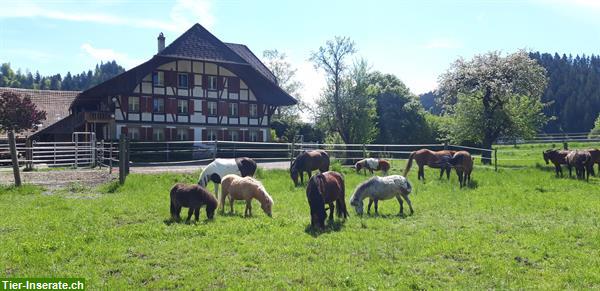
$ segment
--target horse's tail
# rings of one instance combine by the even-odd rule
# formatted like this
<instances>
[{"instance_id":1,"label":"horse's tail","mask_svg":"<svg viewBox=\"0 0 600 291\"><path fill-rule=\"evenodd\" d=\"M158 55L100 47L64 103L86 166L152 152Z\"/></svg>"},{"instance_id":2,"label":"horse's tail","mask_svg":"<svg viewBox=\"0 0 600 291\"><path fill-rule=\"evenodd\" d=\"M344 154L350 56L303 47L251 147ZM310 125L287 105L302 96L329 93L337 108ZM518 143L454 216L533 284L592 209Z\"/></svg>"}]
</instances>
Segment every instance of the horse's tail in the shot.
<instances>
[{"instance_id":1,"label":"horse's tail","mask_svg":"<svg viewBox=\"0 0 600 291\"><path fill-rule=\"evenodd\" d=\"M178 215L177 210L177 203L176 199L177 185L176 185L171 189L170 194L170 210L171 216L173 219L177 218Z\"/></svg>"},{"instance_id":2,"label":"horse's tail","mask_svg":"<svg viewBox=\"0 0 600 291\"><path fill-rule=\"evenodd\" d=\"M341 196L337 199L336 200L336 210L338 217L342 217L347 218L349 217L349 213L348 213L345 201L345 185L343 177L342 176L341 185Z\"/></svg>"},{"instance_id":3,"label":"horse's tail","mask_svg":"<svg viewBox=\"0 0 600 291\"><path fill-rule=\"evenodd\" d=\"M416 153L414 150L409 156L409 158L405 169L403 175L404 176L406 177L412 165L413 160Z\"/></svg>"},{"instance_id":4,"label":"horse's tail","mask_svg":"<svg viewBox=\"0 0 600 291\"><path fill-rule=\"evenodd\" d=\"M221 182L226 182L221 184L221 192L219 197L217 193L217 196L219 200L219 206L224 212L225 206L225 199L229 192L230 181L228 179L227 181L223 181Z\"/></svg>"}]
</instances>

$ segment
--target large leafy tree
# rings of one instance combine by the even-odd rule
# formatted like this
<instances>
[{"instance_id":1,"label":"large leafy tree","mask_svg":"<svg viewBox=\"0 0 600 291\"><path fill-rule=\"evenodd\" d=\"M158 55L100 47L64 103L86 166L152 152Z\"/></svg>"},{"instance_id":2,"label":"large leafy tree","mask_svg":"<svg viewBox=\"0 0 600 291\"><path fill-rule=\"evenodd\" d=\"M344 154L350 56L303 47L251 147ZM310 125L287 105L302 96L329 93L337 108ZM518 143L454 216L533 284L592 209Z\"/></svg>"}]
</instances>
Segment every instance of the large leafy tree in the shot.
<instances>
[{"instance_id":1,"label":"large leafy tree","mask_svg":"<svg viewBox=\"0 0 600 291\"><path fill-rule=\"evenodd\" d=\"M275 77L278 84L281 88L289 94L297 99L298 104L294 106L278 107L278 111L275 117L276 119L291 120L297 120L299 117L299 113L306 109L306 105L302 98L300 92L302 88L302 83L298 81L296 76L297 70L292 66L285 53L282 53L275 49L273 50L265 50L263 53L263 60L265 61L265 65L269 68Z\"/></svg>"},{"instance_id":2,"label":"large leafy tree","mask_svg":"<svg viewBox=\"0 0 600 291\"><path fill-rule=\"evenodd\" d=\"M543 107L541 96L547 86L546 70L529 57L525 51L520 51L504 56L499 52L491 52L476 56L470 60L460 59L453 63L448 71L440 77L440 90L446 113L453 117L449 130L449 139L455 142L464 142L468 141L480 143L484 148L491 149L492 144L501 136L526 138L534 135L537 130L546 123L548 119L542 112ZM483 156L487 158L491 156L489 152L485 152ZM484 162L489 162L488 158Z\"/></svg>"}]
</instances>

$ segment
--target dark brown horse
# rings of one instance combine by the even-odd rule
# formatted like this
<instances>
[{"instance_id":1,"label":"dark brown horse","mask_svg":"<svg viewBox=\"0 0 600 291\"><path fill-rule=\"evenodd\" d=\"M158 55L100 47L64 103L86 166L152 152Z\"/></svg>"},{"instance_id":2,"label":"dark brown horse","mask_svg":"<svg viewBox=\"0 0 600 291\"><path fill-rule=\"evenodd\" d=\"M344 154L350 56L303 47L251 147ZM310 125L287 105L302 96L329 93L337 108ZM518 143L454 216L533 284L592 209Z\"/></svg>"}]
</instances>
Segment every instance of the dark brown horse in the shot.
<instances>
[{"instance_id":1,"label":"dark brown horse","mask_svg":"<svg viewBox=\"0 0 600 291\"><path fill-rule=\"evenodd\" d=\"M576 174L577 179L585 179L589 181L589 176L591 171L593 171L593 166L594 164L591 155L588 151L576 150L571 152L566 156L567 165L569 172L570 178L572 173L572 168L575 168Z\"/></svg>"},{"instance_id":2,"label":"dark brown horse","mask_svg":"<svg viewBox=\"0 0 600 291\"><path fill-rule=\"evenodd\" d=\"M355 163L355 167L358 174L362 168L363 169L364 169L366 175L366 171L369 170L372 175L374 171L382 171L382 174L386 176L389 171L390 167L390 163L386 160L382 159L366 158L368 159L363 159Z\"/></svg>"},{"instance_id":3,"label":"dark brown horse","mask_svg":"<svg viewBox=\"0 0 600 291\"><path fill-rule=\"evenodd\" d=\"M310 178L307 186L306 193L310 208L311 218L311 225L314 227L324 228L324 224L326 213L325 204L328 204L330 212L329 216L329 220L333 220L333 213L336 209L338 217L342 217L346 218L349 216L345 202L345 186L343 177L339 173L330 171L317 174Z\"/></svg>"},{"instance_id":4,"label":"dark brown horse","mask_svg":"<svg viewBox=\"0 0 600 291\"><path fill-rule=\"evenodd\" d=\"M595 176L595 174L593 168L593 163L598 164L598 171L600 174L600 149L591 149L587 150L590 154L592 158L592 161L591 174Z\"/></svg>"},{"instance_id":5,"label":"dark brown horse","mask_svg":"<svg viewBox=\"0 0 600 291\"><path fill-rule=\"evenodd\" d=\"M473 170L473 158L469 152L465 151L457 151L453 156L449 161L449 162L456 170L457 175L459 179L460 189L468 183L470 183L472 170Z\"/></svg>"},{"instance_id":6,"label":"dark brown horse","mask_svg":"<svg viewBox=\"0 0 600 291\"><path fill-rule=\"evenodd\" d=\"M303 183L304 172L308 172L308 178L312 177L312 171L318 170L322 173L328 171L330 163L329 155L325 151L321 150L315 150L311 151L305 151L298 155L293 162L290 169L290 175L296 187ZM298 181L298 177L300 177L300 184Z\"/></svg>"},{"instance_id":7,"label":"dark brown horse","mask_svg":"<svg viewBox=\"0 0 600 291\"><path fill-rule=\"evenodd\" d=\"M566 150L560 150L550 149L543 152L543 157L547 165L550 162L554 163L556 175L558 177L560 173L561 178L563 175L561 164L567 165L566 156L572 151Z\"/></svg>"},{"instance_id":8,"label":"dark brown horse","mask_svg":"<svg viewBox=\"0 0 600 291\"><path fill-rule=\"evenodd\" d=\"M170 190L170 210L172 218L176 221L180 221L180 213L182 207L188 207L189 209L186 221L189 221L193 213L195 216L195 220L199 221L199 209L206 204L206 214L208 219L213 219L215 210L218 206L218 202L215 196L202 187L196 184L189 185L178 183Z\"/></svg>"},{"instance_id":9,"label":"dark brown horse","mask_svg":"<svg viewBox=\"0 0 600 291\"><path fill-rule=\"evenodd\" d=\"M409 157L408 162L403 175L406 177L412 165L413 159L415 160L419 168L418 173L418 179L425 179L424 172L424 166L426 165L433 168L441 168L440 177L441 179L445 170L447 173L447 179L451 178L450 177L451 166L448 162L452 157L456 151L448 150L436 151L432 151L428 149L422 149L420 150L412 152Z\"/></svg>"}]
</instances>

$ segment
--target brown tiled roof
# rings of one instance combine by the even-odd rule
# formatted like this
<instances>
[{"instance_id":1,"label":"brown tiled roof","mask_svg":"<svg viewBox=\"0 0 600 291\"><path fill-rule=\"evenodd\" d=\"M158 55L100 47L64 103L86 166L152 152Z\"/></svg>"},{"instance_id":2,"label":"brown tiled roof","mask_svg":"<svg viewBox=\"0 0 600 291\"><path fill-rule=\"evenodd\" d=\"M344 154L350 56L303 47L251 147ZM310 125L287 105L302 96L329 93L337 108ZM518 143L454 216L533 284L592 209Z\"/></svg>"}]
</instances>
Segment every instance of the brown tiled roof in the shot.
<instances>
[{"instance_id":1,"label":"brown tiled roof","mask_svg":"<svg viewBox=\"0 0 600 291\"><path fill-rule=\"evenodd\" d=\"M70 115L69 109L70 105L81 91L68 91L46 90L23 89L17 88L0 87L0 94L7 92L15 92L13 93L29 96L36 105L38 109L46 112L46 120L43 121L41 126L38 130L45 128Z\"/></svg>"}]
</instances>

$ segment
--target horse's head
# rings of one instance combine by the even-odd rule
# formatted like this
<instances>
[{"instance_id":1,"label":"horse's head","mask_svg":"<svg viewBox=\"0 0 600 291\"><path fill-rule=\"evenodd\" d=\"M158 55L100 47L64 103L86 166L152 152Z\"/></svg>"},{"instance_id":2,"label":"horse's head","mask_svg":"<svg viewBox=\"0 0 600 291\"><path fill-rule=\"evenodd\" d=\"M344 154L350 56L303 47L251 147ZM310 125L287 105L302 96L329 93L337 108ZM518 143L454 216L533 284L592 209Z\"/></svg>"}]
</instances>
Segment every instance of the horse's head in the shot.
<instances>
[{"instance_id":1,"label":"horse's head","mask_svg":"<svg viewBox=\"0 0 600 291\"><path fill-rule=\"evenodd\" d=\"M294 183L294 184L296 187L299 186L298 177L299 179L299 174L297 169L293 167L290 170L290 176Z\"/></svg>"},{"instance_id":2,"label":"horse's head","mask_svg":"<svg viewBox=\"0 0 600 291\"><path fill-rule=\"evenodd\" d=\"M547 150L543 152L543 157L546 164L549 164L550 154L552 150Z\"/></svg>"},{"instance_id":3,"label":"horse's head","mask_svg":"<svg viewBox=\"0 0 600 291\"><path fill-rule=\"evenodd\" d=\"M350 199L350 203L355 209L358 215L362 215L363 213L363 201L361 195L360 195L358 190L355 192Z\"/></svg>"},{"instance_id":4,"label":"horse's head","mask_svg":"<svg viewBox=\"0 0 600 291\"><path fill-rule=\"evenodd\" d=\"M213 199L215 200L208 201L206 207L206 215L208 219L213 219L214 217L215 210L218 208L218 202L216 198Z\"/></svg>"},{"instance_id":5,"label":"horse's head","mask_svg":"<svg viewBox=\"0 0 600 291\"><path fill-rule=\"evenodd\" d=\"M362 168L362 164L360 162L356 162L358 163L355 163L354 167L355 167L357 173L359 173Z\"/></svg>"},{"instance_id":6,"label":"horse's head","mask_svg":"<svg viewBox=\"0 0 600 291\"><path fill-rule=\"evenodd\" d=\"M272 217L272 207L274 203L271 197L265 192L265 198L266 198L264 203L261 203L261 207L264 212L270 217Z\"/></svg>"}]
</instances>

